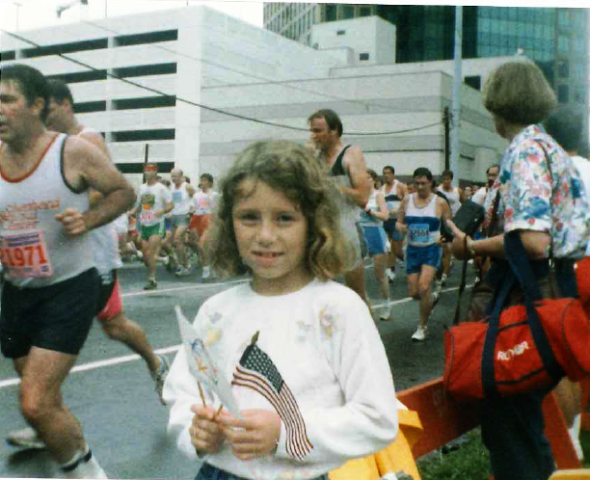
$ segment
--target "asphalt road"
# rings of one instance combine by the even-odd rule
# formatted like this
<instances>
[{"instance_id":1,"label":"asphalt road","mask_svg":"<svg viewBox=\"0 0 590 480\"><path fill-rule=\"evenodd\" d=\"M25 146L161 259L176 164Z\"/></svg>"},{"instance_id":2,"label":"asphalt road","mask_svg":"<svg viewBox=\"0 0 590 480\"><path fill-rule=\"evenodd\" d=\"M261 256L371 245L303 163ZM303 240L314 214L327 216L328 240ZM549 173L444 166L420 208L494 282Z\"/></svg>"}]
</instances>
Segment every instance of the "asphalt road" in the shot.
<instances>
[{"instance_id":1,"label":"asphalt road","mask_svg":"<svg viewBox=\"0 0 590 480\"><path fill-rule=\"evenodd\" d=\"M141 479L172 478L193 479L199 467L178 453L174 444L166 437L167 409L159 403L150 377L144 363L124 346L107 339L96 322L75 367L63 387L65 402L82 423L87 441L110 478ZM429 336L424 343L412 343L410 338L417 326L418 304L407 297L406 275L400 272L391 288L394 303L392 320L377 325L387 351L397 391L441 376L443 367L443 325L451 323L455 308L456 294L460 278L460 265L456 265L442 295L429 324ZM126 315L142 324L156 352L166 354L171 362L181 341L173 308L180 303L188 319L193 319L204 300L237 282L200 281L200 270L179 280L159 266L157 291L143 292L145 273L142 265L135 263L125 266L120 272ZM45 451L19 450L2 442L0 448L0 477L33 478L57 476L52 461ZM0 357L0 376L1 436L24 426L18 407L18 381L9 360ZM367 267L368 294L376 307L381 303L372 268ZM469 268L468 284L474 280ZM468 291L462 303L467 303Z\"/></svg>"}]
</instances>

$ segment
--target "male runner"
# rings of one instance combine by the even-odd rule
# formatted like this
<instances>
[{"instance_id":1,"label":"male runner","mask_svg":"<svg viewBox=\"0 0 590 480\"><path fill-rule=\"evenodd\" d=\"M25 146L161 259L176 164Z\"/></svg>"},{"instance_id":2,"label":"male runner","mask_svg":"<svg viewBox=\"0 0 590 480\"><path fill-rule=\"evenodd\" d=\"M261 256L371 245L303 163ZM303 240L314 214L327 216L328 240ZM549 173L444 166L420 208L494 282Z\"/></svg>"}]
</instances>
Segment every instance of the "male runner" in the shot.
<instances>
[{"instance_id":1,"label":"male runner","mask_svg":"<svg viewBox=\"0 0 590 480\"><path fill-rule=\"evenodd\" d=\"M157 258L165 232L164 214L172 211L174 207L169 190L163 184L158 181L158 167L154 164L145 164L144 171L146 182L141 186L137 204L132 210L133 215L139 214L141 240L144 263L148 270L148 278L143 290L157 290L156 273Z\"/></svg>"},{"instance_id":2,"label":"male runner","mask_svg":"<svg viewBox=\"0 0 590 480\"><path fill-rule=\"evenodd\" d=\"M452 183L454 176L453 172L449 170L444 170L441 175L441 185L437 186L437 191L443 193L448 201L451 209L451 215L454 216L458 211L461 205L465 199L463 190L458 187L454 187ZM440 290L445 284L450 273L452 256L451 254L450 243L443 243L442 271L437 290Z\"/></svg>"},{"instance_id":3,"label":"male runner","mask_svg":"<svg viewBox=\"0 0 590 480\"><path fill-rule=\"evenodd\" d=\"M206 238L206 232L210 225L216 203L218 192L213 190L214 180L212 175L205 173L200 176L199 185L201 189L192 196L190 209L192 214L189 229L189 246L196 252L200 259L202 266L202 279L206 280L211 278L212 272L206 254L204 247L204 243Z\"/></svg>"},{"instance_id":4,"label":"male runner","mask_svg":"<svg viewBox=\"0 0 590 480\"><path fill-rule=\"evenodd\" d=\"M433 193L432 188L433 181L431 172L425 167L416 169L413 176L416 193L405 196L399 209L397 227L401 231L408 234L408 243L406 251L406 272L408 276L408 285L409 295L420 302L419 326L412 337L412 341L425 341L427 331L427 322L434 306L439 296L432 293L432 285L440 260L440 223L450 218L450 208L446 201Z\"/></svg>"},{"instance_id":5,"label":"male runner","mask_svg":"<svg viewBox=\"0 0 590 480\"><path fill-rule=\"evenodd\" d=\"M113 222L91 231L93 256L101 281L99 291L98 319L109 338L123 343L144 359L156 385L156 391L163 405L162 392L164 381L169 369L169 364L166 358L155 354L142 328L135 322L126 317L123 310L117 271L122 265L119 253L118 235ZM49 112L45 123L48 129L84 139L99 148L105 155L110 156L103 138L99 133L80 124L73 112L74 101L70 89L64 82L52 79L49 83L50 91ZM9 444L30 448L45 448L44 444L37 436L33 429L27 428L9 433L7 440ZM93 206L105 199L101 194L93 190L90 194L90 205Z\"/></svg>"},{"instance_id":6,"label":"male runner","mask_svg":"<svg viewBox=\"0 0 590 480\"><path fill-rule=\"evenodd\" d=\"M403 261L404 257L403 248L404 235L395 228L398 213L401 203L407 192L406 186L395 178L395 170L393 166L385 166L382 171L384 183L381 189L386 201L389 212L389 219L384 222L383 226L389 238L391 245L391 249L388 260L389 268L387 275L390 282L393 282L395 278L395 263L397 258Z\"/></svg>"},{"instance_id":7,"label":"male runner","mask_svg":"<svg viewBox=\"0 0 590 480\"><path fill-rule=\"evenodd\" d=\"M185 182L185 177L181 169L176 168L171 171L172 184L171 189L171 195L174 207L171 213L171 217L173 241L176 252L177 264L178 266L175 273L178 276L185 276L190 274L190 266L185 251L185 238L189 221L189 214L191 199L197 190L189 183Z\"/></svg>"},{"instance_id":8,"label":"male runner","mask_svg":"<svg viewBox=\"0 0 590 480\"><path fill-rule=\"evenodd\" d=\"M133 189L103 153L89 142L46 130L44 122L49 108L49 89L46 79L37 69L21 64L13 64L0 69L0 214L2 224L0 239L3 266L7 271L7 279L2 292L0 323L0 346L4 356L13 359L15 368L21 379L19 401L24 418L35 430L66 477L81 478L107 478L86 443L80 424L63 403L61 386L73 366L89 332L98 302L99 279L92 256L91 237L88 232L111 221L131 207L135 198ZM88 193L90 187L104 195L104 201L90 207Z\"/></svg>"},{"instance_id":9,"label":"male runner","mask_svg":"<svg viewBox=\"0 0 590 480\"><path fill-rule=\"evenodd\" d=\"M328 109L323 109L315 112L307 119L310 127L311 138L319 152L319 159L329 167L329 175L335 177L341 193L339 200L341 228L354 250L355 258L353 267L345 276L346 285L358 294L370 308L366 292L364 263L361 249L362 233L357 223L360 218L360 211L365 208L371 192L371 186L363 153L358 146L344 145L341 139L343 128L342 122L336 112Z\"/></svg>"}]
</instances>

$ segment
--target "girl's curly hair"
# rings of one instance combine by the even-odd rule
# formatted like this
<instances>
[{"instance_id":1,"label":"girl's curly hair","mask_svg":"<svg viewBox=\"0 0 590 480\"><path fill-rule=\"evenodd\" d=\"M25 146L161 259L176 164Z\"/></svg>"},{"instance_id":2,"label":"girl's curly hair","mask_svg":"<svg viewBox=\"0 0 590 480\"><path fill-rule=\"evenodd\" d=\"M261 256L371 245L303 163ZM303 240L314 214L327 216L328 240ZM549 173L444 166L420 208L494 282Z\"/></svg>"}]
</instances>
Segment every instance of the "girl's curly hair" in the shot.
<instances>
[{"instance_id":1,"label":"girl's curly hair","mask_svg":"<svg viewBox=\"0 0 590 480\"><path fill-rule=\"evenodd\" d=\"M336 201L338 194L335 185L328 176L326 170L320 163L305 147L290 141L263 141L252 144L240 153L228 172L220 182L220 199L217 206L217 214L207 238L205 247L213 268L222 275L233 276L248 273L249 269L240 259L232 217L234 206L239 199L252 193L244 191L240 186L245 179L263 182L273 189L280 191L301 210L308 223L308 232L306 258L306 268L320 280L327 280L347 271L352 259L352 250L340 230L339 213Z\"/></svg>"}]
</instances>

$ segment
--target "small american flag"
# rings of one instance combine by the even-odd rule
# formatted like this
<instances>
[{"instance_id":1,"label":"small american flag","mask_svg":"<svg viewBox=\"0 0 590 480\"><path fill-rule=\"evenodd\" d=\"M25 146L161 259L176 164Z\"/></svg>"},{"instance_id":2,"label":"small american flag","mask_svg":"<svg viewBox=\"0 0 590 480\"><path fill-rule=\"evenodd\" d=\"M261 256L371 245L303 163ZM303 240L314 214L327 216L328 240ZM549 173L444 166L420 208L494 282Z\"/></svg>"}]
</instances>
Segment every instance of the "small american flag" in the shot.
<instances>
[{"instance_id":1,"label":"small american flag","mask_svg":"<svg viewBox=\"0 0 590 480\"><path fill-rule=\"evenodd\" d=\"M245 350L233 375L232 385L242 386L260 393L273 405L285 425L287 435L286 444L287 452L293 457L302 461L313 448L313 446L307 437L305 423L295 399L270 357L256 345L258 337L258 331L253 338L252 342Z\"/></svg>"}]
</instances>

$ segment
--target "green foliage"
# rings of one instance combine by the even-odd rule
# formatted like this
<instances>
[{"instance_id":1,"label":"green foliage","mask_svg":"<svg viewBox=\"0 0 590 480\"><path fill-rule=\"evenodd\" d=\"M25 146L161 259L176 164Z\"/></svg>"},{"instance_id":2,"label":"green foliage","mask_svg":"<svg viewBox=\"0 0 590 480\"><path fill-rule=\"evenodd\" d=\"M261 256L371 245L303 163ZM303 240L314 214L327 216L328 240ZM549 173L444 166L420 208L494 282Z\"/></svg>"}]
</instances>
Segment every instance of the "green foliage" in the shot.
<instances>
[{"instance_id":1,"label":"green foliage","mask_svg":"<svg viewBox=\"0 0 590 480\"><path fill-rule=\"evenodd\" d=\"M430 455L426 458L418 461L418 466L422 480L489 480L491 473L489 459L489 455L482 443L479 428L466 435L465 442L461 443L458 449L445 454L440 450Z\"/></svg>"}]
</instances>

